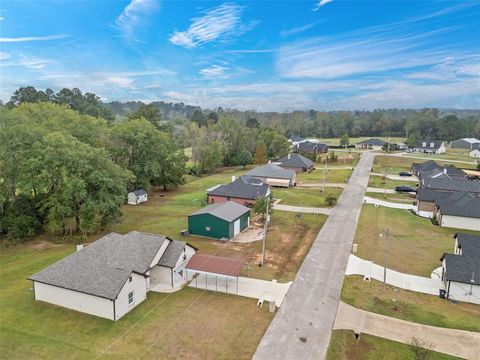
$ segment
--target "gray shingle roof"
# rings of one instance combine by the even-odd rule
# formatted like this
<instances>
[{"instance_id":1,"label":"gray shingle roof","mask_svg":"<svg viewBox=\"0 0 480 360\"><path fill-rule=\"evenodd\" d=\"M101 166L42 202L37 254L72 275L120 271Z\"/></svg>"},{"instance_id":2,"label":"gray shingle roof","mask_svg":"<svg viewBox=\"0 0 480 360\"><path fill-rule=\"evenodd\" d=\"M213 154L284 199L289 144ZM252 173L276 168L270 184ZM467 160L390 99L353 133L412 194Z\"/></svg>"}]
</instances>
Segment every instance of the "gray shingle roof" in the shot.
<instances>
[{"instance_id":1,"label":"gray shingle roof","mask_svg":"<svg viewBox=\"0 0 480 360\"><path fill-rule=\"evenodd\" d=\"M480 222L480 194L472 194L465 192L453 192L448 196L440 198L435 199L435 205L439 208L442 215L461 216L461 217L478 218Z\"/></svg>"},{"instance_id":2,"label":"gray shingle roof","mask_svg":"<svg viewBox=\"0 0 480 360\"><path fill-rule=\"evenodd\" d=\"M246 175L254 177L258 177L286 179L295 179L295 172L292 170L288 170L284 169L277 165L273 164L267 164L262 166L259 166L249 171Z\"/></svg>"},{"instance_id":3,"label":"gray shingle roof","mask_svg":"<svg viewBox=\"0 0 480 360\"><path fill-rule=\"evenodd\" d=\"M290 154L278 160L279 166L291 167L298 168L310 168L314 163L309 159L300 154L297 154L293 153L295 154Z\"/></svg>"},{"instance_id":4,"label":"gray shingle roof","mask_svg":"<svg viewBox=\"0 0 480 360\"><path fill-rule=\"evenodd\" d=\"M166 239L165 236L135 232L124 235L113 233L107 235L78 251L64 258L41 271L28 278L32 280L68 289L114 300L132 272L144 274L148 270L151 263Z\"/></svg>"},{"instance_id":5,"label":"gray shingle roof","mask_svg":"<svg viewBox=\"0 0 480 360\"><path fill-rule=\"evenodd\" d=\"M379 146L383 146L387 142L377 138L369 138L369 139L356 143L356 145L364 145Z\"/></svg>"},{"instance_id":6,"label":"gray shingle roof","mask_svg":"<svg viewBox=\"0 0 480 360\"><path fill-rule=\"evenodd\" d=\"M462 255L452 254L444 254L441 259L441 260L445 259L446 263L446 268L445 277L447 281L452 281L476 285L480 285L480 236L476 235L459 233L454 236L457 238L458 247L462 250Z\"/></svg>"},{"instance_id":7,"label":"gray shingle roof","mask_svg":"<svg viewBox=\"0 0 480 360\"><path fill-rule=\"evenodd\" d=\"M269 191L270 187L269 185L264 183L260 180L251 176L245 175L228 184L221 185L207 192L210 195L228 197L233 197L245 199L249 199L254 200L260 197L265 197Z\"/></svg>"},{"instance_id":8,"label":"gray shingle roof","mask_svg":"<svg viewBox=\"0 0 480 360\"><path fill-rule=\"evenodd\" d=\"M447 179L443 178L439 179L431 178L427 178L421 180L420 187L451 191L465 191L475 193L480 193L480 181L475 181L455 179Z\"/></svg>"},{"instance_id":9,"label":"gray shingle roof","mask_svg":"<svg viewBox=\"0 0 480 360\"><path fill-rule=\"evenodd\" d=\"M417 141L415 148L421 149L424 150L435 150L439 148L443 142L444 141L438 140L420 140L422 141ZM423 146L423 143L425 143L425 146ZM433 147L430 145L433 144Z\"/></svg>"},{"instance_id":10,"label":"gray shingle roof","mask_svg":"<svg viewBox=\"0 0 480 360\"><path fill-rule=\"evenodd\" d=\"M229 222L235 220L244 214L251 211L249 208L232 201L225 201L227 202L212 204L205 207L190 214L189 216L193 216L205 214L210 214L214 216Z\"/></svg>"},{"instance_id":11,"label":"gray shingle roof","mask_svg":"<svg viewBox=\"0 0 480 360\"><path fill-rule=\"evenodd\" d=\"M179 258L182 254L186 245L188 245L184 242L175 240L172 240L163 254L159 261L158 265L167 267L174 268Z\"/></svg>"},{"instance_id":12,"label":"gray shingle roof","mask_svg":"<svg viewBox=\"0 0 480 360\"><path fill-rule=\"evenodd\" d=\"M438 164L433 160L428 160L428 161L421 163L413 163L412 166L412 170L421 172L422 171L429 171L439 169L443 168L442 167L442 166Z\"/></svg>"},{"instance_id":13,"label":"gray shingle roof","mask_svg":"<svg viewBox=\"0 0 480 360\"><path fill-rule=\"evenodd\" d=\"M137 196L137 197L140 196L147 194L147 192L146 191L142 189L139 189L131 192Z\"/></svg>"},{"instance_id":14,"label":"gray shingle roof","mask_svg":"<svg viewBox=\"0 0 480 360\"><path fill-rule=\"evenodd\" d=\"M427 201L432 202L436 200L437 199L443 198L449 196L452 192L435 189L423 188L419 188L417 191L417 200L422 201Z\"/></svg>"},{"instance_id":15,"label":"gray shingle roof","mask_svg":"<svg viewBox=\"0 0 480 360\"><path fill-rule=\"evenodd\" d=\"M292 135L289 139L290 140L293 142L298 142L304 140L301 136L296 135Z\"/></svg>"},{"instance_id":16,"label":"gray shingle roof","mask_svg":"<svg viewBox=\"0 0 480 360\"><path fill-rule=\"evenodd\" d=\"M327 144L321 143L312 142L307 140L300 143L295 146L294 149L295 151L314 152L323 152L328 148Z\"/></svg>"}]
</instances>

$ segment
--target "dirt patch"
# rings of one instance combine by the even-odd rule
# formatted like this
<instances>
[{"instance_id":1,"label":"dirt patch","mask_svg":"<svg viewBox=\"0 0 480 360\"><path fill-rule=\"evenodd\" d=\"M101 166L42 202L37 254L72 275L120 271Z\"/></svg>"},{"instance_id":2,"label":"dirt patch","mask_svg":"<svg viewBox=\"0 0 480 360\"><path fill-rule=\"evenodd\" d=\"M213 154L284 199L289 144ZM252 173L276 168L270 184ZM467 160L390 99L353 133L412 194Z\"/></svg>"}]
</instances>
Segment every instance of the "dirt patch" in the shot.
<instances>
[{"instance_id":1,"label":"dirt patch","mask_svg":"<svg viewBox=\"0 0 480 360\"><path fill-rule=\"evenodd\" d=\"M31 249L40 250L42 250L52 248L56 248L64 245L62 244L49 242L47 241L36 241L32 243L30 243L26 246Z\"/></svg>"},{"instance_id":2,"label":"dirt patch","mask_svg":"<svg viewBox=\"0 0 480 360\"><path fill-rule=\"evenodd\" d=\"M250 228L248 230L244 231L239 234L233 239L229 242L234 243L248 243L262 240L264 235L264 228L258 224L252 224Z\"/></svg>"}]
</instances>

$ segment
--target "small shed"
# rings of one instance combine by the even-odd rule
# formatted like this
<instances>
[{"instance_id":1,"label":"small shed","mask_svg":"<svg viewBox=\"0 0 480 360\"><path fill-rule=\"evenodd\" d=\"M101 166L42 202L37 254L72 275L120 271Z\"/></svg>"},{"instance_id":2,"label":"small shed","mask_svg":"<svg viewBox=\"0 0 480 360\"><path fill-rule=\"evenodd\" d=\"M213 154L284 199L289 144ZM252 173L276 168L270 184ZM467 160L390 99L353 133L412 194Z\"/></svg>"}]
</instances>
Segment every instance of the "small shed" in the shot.
<instances>
[{"instance_id":1,"label":"small shed","mask_svg":"<svg viewBox=\"0 0 480 360\"><path fill-rule=\"evenodd\" d=\"M233 201L227 201L222 203L215 203L207 206L193 213L188 216L188 229L190 234L198 235L208 237L225 240L231 239L237 235L242 231L249 227L250 223L250 209Z\"/></svg>"},{"instance_id":2,"label":"small shed","mask_svg":"<svg viewBox=\"0 0 480 360\"><path fill-rule=\"evenodd\" d=\"M128 194L127 199L128 204L133 205L135 205L146 202L148 199L148 195L146 191L142 189L138 189L138 190L133 191Z\"/></svg>"}]
</instances>

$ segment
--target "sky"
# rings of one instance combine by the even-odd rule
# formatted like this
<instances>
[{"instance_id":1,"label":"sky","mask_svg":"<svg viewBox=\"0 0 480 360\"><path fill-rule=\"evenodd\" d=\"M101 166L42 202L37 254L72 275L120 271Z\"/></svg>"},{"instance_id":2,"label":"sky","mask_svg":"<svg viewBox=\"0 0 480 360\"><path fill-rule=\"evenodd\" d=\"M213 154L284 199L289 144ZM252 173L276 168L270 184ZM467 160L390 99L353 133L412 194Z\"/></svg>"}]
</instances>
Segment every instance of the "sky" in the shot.
<instances>
[{"instance_id":1,"label":"sky","mask_svg":"<svg viewBox=\"0 0 480 360\"><path fill-rule=\"evenodd\" d=\"M40 89L51 88L56 91L64 87L77 87L84 92L94 92L104 101L127 100L179 102L210 108L220 107L262 111L323 110L369 110L379 108L480 108L480 1L353 1L331 0L295 1L255 1L245 2L137 0L125 1L64 1L60 0L24 1L4 1L0 2L0 99L7 101L16 88L31 85Z\"/></svg>"}]
</instances>

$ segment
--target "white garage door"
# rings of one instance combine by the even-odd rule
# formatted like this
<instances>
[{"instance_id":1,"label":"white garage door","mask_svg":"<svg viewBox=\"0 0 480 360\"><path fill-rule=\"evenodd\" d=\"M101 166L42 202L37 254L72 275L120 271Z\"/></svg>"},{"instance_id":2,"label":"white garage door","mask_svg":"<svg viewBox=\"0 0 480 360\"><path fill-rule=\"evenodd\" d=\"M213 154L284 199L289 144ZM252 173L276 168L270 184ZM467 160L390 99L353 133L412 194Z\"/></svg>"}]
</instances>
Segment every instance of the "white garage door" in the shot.
<instances>
[{"instance_id":1,"label":"white garage door","mask_svg":"<svg viewBox=\"0 0 480 360\"><path fill-rule=\"evenodd\" d=\"M239 219L234 222L234 236L238 235L240 232L240 219Z\"/></svg>"}]
</instances>

